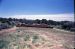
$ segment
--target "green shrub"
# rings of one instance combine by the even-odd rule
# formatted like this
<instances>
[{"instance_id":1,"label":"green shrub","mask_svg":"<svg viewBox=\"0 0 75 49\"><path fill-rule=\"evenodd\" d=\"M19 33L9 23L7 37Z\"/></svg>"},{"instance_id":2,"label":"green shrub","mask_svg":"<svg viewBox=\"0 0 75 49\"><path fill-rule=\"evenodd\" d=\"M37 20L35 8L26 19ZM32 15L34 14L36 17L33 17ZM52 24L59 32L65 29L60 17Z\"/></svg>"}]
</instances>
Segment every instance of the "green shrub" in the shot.
<instances>
[{"instance_id":1,"label":"green shrub","mask_svg":"<svg viewBox=\"0 0 75 49\"><path fill-rule=\"evenodd\" d=\"M32 37L34 38L32 39L36 39L40 38L36 35Z\"/></svg>"},{"instance_id":2,"label":"green shrub","mask_svg":"<svg viewBox=\"0 0 75 49\"><path fill-rule=\"evenodd\" d=\"M30 38L29 34L28 36L27 34L24 39L26 41L28 41Z\"/></svg>"},{"instance_id":3,"label":"green shrub","mask_svg":"<svg viewBox=\"0 0 75 49\"><path fill-rule=\"evenodd\" d=\"M36 43L38 40L39 38L36 34L34 37L33 35L33 39L32 43Z\"/></svg>"},{"instance_id":4,"label":"green shrub","mask_svg":"<svg viewBox=\"0 0 75 49\"><path fill-rule=\"evenodd\" d=\"M3 40L0 40L0 49L2 49L2 48L7 46L8 44L8 42Z\"/></svg>"}]
</instances>

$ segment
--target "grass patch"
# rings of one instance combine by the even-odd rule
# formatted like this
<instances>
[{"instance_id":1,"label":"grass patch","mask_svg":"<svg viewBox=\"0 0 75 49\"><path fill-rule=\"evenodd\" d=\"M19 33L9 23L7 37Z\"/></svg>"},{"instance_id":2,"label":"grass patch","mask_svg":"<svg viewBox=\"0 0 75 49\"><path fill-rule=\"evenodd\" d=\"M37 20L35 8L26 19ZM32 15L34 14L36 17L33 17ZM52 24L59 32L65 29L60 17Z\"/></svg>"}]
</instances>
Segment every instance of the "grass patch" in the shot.
<instances>
[{"instance_id":1,"label":"grass patch","mask_svg":"<svg viewBox=\"0 0 75 49\"><path fill-rule=\"evenodd\" d=\"M0 49L4 48L2 47L8 47L6 46L10 43L9 42L2 40L0 40Z\"/></svg>"}]
</instances>

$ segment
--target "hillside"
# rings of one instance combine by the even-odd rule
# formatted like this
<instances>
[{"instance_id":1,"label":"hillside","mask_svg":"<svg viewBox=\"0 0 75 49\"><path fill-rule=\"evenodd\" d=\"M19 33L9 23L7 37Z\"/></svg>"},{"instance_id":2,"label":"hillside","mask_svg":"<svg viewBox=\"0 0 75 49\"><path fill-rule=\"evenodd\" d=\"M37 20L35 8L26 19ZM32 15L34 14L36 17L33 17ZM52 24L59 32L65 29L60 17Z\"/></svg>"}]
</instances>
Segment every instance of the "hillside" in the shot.
<instances>
[{"instance_id":1,"label":"hillside","mask_svg":"<svg viewBox=\"0 0 75 49\"><path fill-rule=\"evenodd\" d=\"M28 27L16 27L9 29L5 30L7 29L0 31L0 49L73 49L74 47L74 33L72 32L66 32L54 29L46 28L42 28Z\"/></svg>"}]
</instances>

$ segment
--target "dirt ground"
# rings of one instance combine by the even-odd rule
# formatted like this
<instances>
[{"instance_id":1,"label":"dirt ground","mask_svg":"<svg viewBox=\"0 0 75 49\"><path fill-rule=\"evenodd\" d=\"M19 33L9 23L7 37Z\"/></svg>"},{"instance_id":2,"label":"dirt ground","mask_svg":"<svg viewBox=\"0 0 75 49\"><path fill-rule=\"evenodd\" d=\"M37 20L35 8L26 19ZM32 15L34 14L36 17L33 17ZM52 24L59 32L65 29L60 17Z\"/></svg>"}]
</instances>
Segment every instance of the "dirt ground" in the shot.
<instances>
[{"instance_id":1,"label":"dirt ground","mask_svg":"<svg viewBox=\"0 0 75 49\"><path fill-rule=\"evenodd\" d=\"M61 31L61 30L57 30L57 29L51 29L51 28L35 28L35 27L14 27L14 28L8 29L6 30L7 29L0 31L0 39L2 39L2 38L5 39L5 37L7 37L9 34L14 35L11 33L20 32L20 35L22 35L23 36L24 33L26 34L25 32L29 32L29 35L30 33L35 33L35 34L38 34L41 36L45 39L48 40L44 42L45 43L37 47L37 46L35 46L33 43L29 42L28 43L25 42L27 44L30 44L30 45L32 49L74 49L74 43L75 43L74 38L75 37L74 35L74 32L70 32L69 31L67 32L67 31ZM22 40L24 44L24 42L22 38L20 40L21 42L22 43ZM17 49L17 48L12 48L12 49ZM22 48L18 48L18 49L22 49ZM27 48L24 48L24 49L27 49ZM52 46L50 44L52 44ZM49 41L49 44L48 41ZM19 34L19 33L18 33ZM7 38L8 39L8 38ZM17 39L18 40L18 39ZM23 44L22 44L23 45ZM48 46L47 46L48 45ZM49 45L50 45L50 46ZM8 48L7 48L8 49Z\"/></svg>"}]
</instances>

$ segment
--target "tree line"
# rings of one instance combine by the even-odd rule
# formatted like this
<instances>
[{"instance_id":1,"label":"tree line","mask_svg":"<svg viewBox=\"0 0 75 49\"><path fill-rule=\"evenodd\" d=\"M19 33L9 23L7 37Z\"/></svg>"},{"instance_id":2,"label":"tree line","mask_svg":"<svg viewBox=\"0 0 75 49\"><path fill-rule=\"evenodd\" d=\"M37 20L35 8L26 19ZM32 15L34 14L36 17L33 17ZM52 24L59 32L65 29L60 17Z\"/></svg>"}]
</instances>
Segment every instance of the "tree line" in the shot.
<instances>
[{"instance_id":1,"label":"tree line","mask_svg":"<svg viewBox=\"0 0 75 49\"><path fill-rule=\"evenodd\" d=\"M75 31L75 22L69 21L56 21L43 19L41 20L38 19L34 20L22 19L10 18L0 18L0 23L6 23L11 26L13 26L18 23L15 22L18 22L28 24L35 24L33 23L40 24L44 24L51 25L51 26L61 29L59 28L67 30L71 30Z\"/></svg>"}]
</instances>

